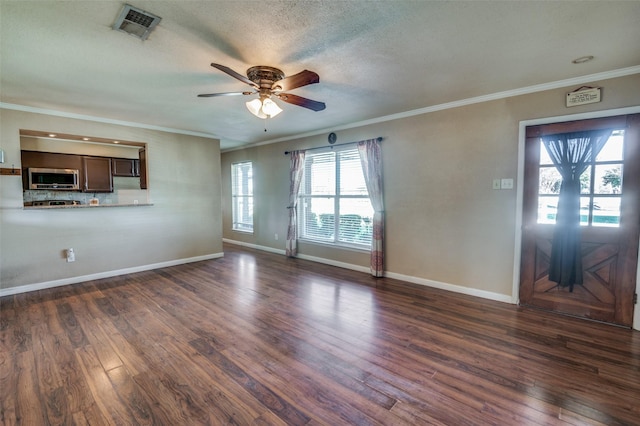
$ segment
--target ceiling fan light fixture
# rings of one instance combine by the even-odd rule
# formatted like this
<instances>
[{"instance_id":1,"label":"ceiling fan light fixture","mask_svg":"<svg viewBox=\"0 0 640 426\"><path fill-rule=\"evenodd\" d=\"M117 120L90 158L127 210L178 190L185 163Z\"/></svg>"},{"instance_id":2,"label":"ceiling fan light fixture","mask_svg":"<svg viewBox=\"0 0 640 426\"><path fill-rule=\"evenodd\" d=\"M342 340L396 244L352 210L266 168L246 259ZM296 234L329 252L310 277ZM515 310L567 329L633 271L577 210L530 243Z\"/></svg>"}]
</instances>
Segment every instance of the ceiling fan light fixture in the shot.
<instances>
[{"instance_id":1,"label":"ceiling fan light fixture","mask_svg":"<svg viewBox=\"0 0 640 426\"><path fill-rule=\"evenodd\" d=\"M259 118L263 119L272 118L279 114L282 110L275 102L268 98L263 99L255 99L246 103L247 109L254 115Z\"/></svg>"},{"instance_id":2,"label":"ceiling fan light fixture","mask_svg":"<svg viewBox=\"0 0 640 426\"><path fill-rule=\"evenodd\" d=\"M262 103L260 99L254 99L254 100L247 102L246 103L247 109L254 115L259 118L265 119L267 118L266 114L262 111Z\"/></svg>"},{"instance_id":3,"label":"ceiling fan light fixture","mask_svg":"<svg viewBox=\"0 0 640 426\"><path fill-rule=\"evenodd\" d=\"M319 77L315 72L304 70L296 74L286 77L284 73L279 69L267 66L254 66L247 70L247 77L221 64L211 63L211 66L252 87L254 92L246 91L241 92L221 93L199 94L198 97L211 97L237 95L250 95L256 92L259 98L245 103L248 110L255 116L262 119L273 118L283 111L271 98L275 97L284 102L316 111L322 111L327 107L324 103L305 98L304 97L283 92L319 82Z\"/></svg>"},{"instance_id":4,"label":"ceiling fan light fixture","mask_svg":"<svg viewBox=\"0 0 640 426\"><path fill-rule=\"evenodd\" d=\"M282 110L275 102L268 98L265 98L262 104L262 109L264 113L270 117L274 117L279 114Z\"/></svg>"}]
</instances>

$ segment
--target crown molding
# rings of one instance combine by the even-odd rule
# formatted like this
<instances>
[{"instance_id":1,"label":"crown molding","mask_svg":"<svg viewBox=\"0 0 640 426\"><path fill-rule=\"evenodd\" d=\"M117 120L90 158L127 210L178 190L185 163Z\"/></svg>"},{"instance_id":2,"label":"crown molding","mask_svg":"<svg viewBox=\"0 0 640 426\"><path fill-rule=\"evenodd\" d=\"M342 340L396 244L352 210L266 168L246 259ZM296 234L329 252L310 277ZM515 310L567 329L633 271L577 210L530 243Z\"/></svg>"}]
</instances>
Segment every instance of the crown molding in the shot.
<instances>
[{"instance_id":1,"label":"crown molding","mask_svg":"<svg viewBox=\"0 0 640 426\"><path fill-rule=\"evenodd\" d=\"M208 138L220 139L215 135L199 132L170 128L120 120L80 114L65 112L42 108L2 102L0 102L0 109L4 109L20 111L74 119L97 122L136 128L159 131L163 132Z\"/></svg>"},{"instance_id":2,"label":"crown molding","mask_svg":"<svg viewBox=\"0 0 640 426\"><path fill-rule=\"evenodd\" d=\"M524 87L471 98L464 99L403 112L348 124L336 127L327 128L286 137L279 138L221 151L222 152L227 152L307 137L343 130L366 126L404 118L485 102L502 99L539 92L588 83L631 75L640 73L640 65L636 66L598 73L552 82Z\"/></svg>"},{"instance_id":3,"label":"crown molding","mask_svg":"<svg viewBox=\"0 0 640 426\"><path fill-rule=\"evenodd\" d=\"M450 102L375 118L335 127L325 128L308 132L228 149L220 152L228 152L323 134L328 132L332 132L360 127L454 108L501 99L577 85L626 76L640 73L640 65L598 73L510 90ZM171 133L210 138L221 139L216 135L157 126L80 114L64 112L42 108L0 102L0 109L7 109L84 120Z\"/></svg>"}]
</instances>

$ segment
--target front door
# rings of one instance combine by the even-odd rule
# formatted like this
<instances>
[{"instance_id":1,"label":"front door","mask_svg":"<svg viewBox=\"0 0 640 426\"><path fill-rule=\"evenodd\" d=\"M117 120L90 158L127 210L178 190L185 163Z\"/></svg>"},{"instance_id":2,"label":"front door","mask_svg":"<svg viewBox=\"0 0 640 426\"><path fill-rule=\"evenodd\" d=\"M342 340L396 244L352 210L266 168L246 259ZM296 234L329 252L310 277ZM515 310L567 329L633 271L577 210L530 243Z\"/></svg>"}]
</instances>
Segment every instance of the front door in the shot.
<instances>
[{"instance_id":1,"label":"front door","mask_svg":"<svg viewBox=\"0 0 640 426\"><path fill-rule=\"evenodd\" d=\"M520 304L629 327L632 327L640 231L640 114L526 127L522 247L520 290ZM572 288L559 286L548 278L550 256L561 177L541 141L542 136L555 134L607 128L615 129L607 142L580 177L581 199L580 208L581 252L583 271L583 283Z\"/></svg>"}]
</instances>

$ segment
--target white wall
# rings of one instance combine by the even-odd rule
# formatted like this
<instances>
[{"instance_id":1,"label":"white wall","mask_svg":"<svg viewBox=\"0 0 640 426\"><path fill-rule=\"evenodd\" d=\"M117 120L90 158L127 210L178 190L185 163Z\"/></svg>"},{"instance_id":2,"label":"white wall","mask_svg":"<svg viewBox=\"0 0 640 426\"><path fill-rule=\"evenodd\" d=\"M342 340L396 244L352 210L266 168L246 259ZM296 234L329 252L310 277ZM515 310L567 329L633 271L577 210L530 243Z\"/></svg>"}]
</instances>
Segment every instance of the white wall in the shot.
<instances>
[{"instance_id":1,"label":"white wall","mask_svg":"<svg viewBox=\"0 0 640 426\"><path fill-rule=\"evenodd\" d=\"M222 255L220 188L220 157L218 140L76 119L5 109L0 109L0 146L5 152L5 162L2 167L20 167L20 143L19 130L23 129L131 140L147 143L150 206L126 207L97 207L76 209L42 210L24 210L21 177L0 176L0 294L8 294L54 284L61 284L147 268ZM66 263L63 250L72 246L76 253L76 263Z\"/></svg>"}]
</instances>

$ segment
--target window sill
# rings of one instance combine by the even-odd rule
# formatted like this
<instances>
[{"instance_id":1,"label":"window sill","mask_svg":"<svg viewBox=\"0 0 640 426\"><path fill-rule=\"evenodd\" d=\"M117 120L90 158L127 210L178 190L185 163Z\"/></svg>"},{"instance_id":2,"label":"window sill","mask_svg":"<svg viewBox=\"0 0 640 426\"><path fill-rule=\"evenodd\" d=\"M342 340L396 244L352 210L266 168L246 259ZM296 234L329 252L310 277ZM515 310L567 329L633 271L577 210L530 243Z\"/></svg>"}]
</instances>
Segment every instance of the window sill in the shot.
<instances>
[{"instance_id":1,"label":"window sill","mask_svg":"<svg viewBox=\"0 0 640 426\"><path fill-rule=\"evenodd\" d=\"M253 235L254 233L254 231L250 231L237 229L232 229L232 232L237 232L242 234Z\"/></svg>"}]
</instances>

